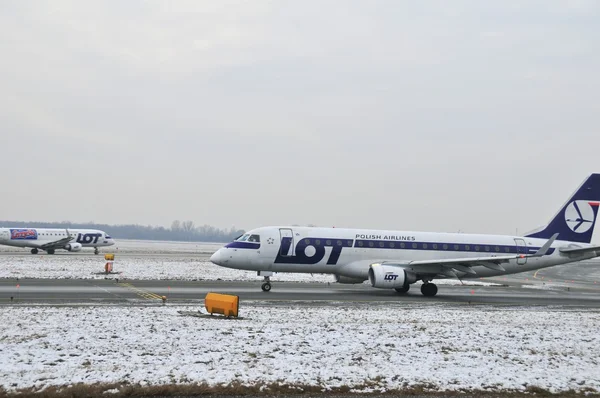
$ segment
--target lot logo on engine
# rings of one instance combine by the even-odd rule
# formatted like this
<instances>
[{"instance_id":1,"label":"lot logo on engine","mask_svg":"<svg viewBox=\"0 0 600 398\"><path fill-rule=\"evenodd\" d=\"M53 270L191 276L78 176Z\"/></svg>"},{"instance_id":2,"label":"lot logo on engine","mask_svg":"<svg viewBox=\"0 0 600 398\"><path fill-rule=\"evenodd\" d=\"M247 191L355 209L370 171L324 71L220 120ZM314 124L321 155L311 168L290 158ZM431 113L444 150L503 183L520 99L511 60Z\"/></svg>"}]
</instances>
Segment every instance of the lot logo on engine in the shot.
<instances>
[{"instance_id":1,"label":"lot logo on engine","mask_svg":"<svg viewBox=\"0 0 600 398\"><path fill-rule=\"evenodd\" d=\"M11 236L11 240L36 240L38 239L38 235L36 230L34 229L10 229Z\"/></svg>"},{"instance_id":2,"label":"lot logo on engine","mask_svg":"<svg viewBox=\"0 0 600 398\"><path fill-rule=\"evenodd\" d=\"M384 276L384 280L392 281L397 279L398 278L398 274L388 273Z\"/></svg>"}]
</instances>

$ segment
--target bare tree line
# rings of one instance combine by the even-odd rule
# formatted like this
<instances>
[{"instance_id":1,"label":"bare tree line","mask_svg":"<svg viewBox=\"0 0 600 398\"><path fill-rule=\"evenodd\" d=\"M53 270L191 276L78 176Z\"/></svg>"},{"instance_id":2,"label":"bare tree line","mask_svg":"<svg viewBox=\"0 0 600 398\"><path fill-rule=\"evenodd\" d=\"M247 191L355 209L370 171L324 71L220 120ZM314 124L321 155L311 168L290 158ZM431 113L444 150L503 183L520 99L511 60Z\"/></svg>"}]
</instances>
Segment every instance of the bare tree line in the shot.
<instances>
[{"instance_id":1,"label":"bare tree line","mask_svg":"<svg viewBox=\"0 0 600 398\"><path fill-rule=\"evenodd\" d=\"M5 227L28 227L51 228L64 228L99 229L104 231L116 239L164 240L177 241L210 242L228 242L245 232L233 227L229 229L221 229L208 225L195 226L193 221L186 221L174 220L170 228L166 228L161 226L147 226L135 224L119 225L100 224L92 222L82 223L74 223L67 221L60 222L14 221L0 221L0 226Z\"/></svg>"}]
</instances>

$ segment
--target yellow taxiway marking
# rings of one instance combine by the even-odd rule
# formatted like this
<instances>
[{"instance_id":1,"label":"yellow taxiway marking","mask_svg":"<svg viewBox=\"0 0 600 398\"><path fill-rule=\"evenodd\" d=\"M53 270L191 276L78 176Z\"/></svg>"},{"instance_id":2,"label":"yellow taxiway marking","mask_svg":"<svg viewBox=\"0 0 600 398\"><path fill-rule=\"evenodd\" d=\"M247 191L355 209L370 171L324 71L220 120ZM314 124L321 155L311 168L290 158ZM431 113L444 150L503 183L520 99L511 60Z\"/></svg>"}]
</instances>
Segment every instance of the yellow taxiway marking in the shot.
<instances>
[{"instance_id":1,"label":"yellow taxiway marking","mask_svg":"<svg viewBox=\"0 0 600 398\"><path fill-rule=\"evenodd\" d=\"M157 299L162 300L162 296L159 295L148 291L143 289L138 288L133 285L129 283L119 283L120 286L127 288L133 291L139 296L143 298L150 299L148 300Z\"/></svg>"}]
</instances>

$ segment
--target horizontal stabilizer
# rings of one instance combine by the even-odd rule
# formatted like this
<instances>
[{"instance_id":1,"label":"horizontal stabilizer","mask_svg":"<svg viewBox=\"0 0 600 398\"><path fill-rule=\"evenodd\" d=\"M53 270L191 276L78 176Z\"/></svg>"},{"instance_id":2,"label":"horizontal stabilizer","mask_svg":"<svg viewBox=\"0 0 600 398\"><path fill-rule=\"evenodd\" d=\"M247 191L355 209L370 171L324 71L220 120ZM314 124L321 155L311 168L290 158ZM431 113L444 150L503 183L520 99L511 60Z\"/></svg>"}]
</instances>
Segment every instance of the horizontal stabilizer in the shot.
<instances>
[{"instance_id":1,"label":"horizontal stabilizer","mask_svg":"<svg viewBox=\"0 0 600 398\"><path fill-rule=\"evenodd\" d=\"M597 257L598 256L600 255L600 246L591 246L593 247L576 248L578 247L572 248L567 247L563 248L561 248L558 250L562 253L567 254L580 255L590 253L595 253Z\"/></svg>"}]
</instances>

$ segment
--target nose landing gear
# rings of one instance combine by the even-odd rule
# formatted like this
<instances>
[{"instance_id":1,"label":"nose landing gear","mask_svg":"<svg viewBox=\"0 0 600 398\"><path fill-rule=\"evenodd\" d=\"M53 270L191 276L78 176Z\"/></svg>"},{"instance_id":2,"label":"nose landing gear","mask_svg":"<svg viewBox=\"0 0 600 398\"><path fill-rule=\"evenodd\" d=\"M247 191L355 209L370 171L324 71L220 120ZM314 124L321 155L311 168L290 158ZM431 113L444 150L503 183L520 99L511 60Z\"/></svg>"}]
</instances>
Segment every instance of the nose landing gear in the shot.
<instances>
[{"instance_id":1,"label":"nose landing gear","mask_svg":"<svg viewBox=\"0 0 600 398\"><path fill-rule=\"evenodd\" d=\"M95 255L99 254L99 249L97 247L93 248L95 249L94 252Z\"/></svg>"},{"instance_id":2,"label":"nose landing gear","mask_svg":"<svg viewBox=\"0 0 600 398\"><path fill-rule=\"evenodd\" d=\"M272 276L274 272L268 271L258 271L257 274L264 277L264 283L261 285L261 289L265 292L269 292L270 291L272 287L270 281L270 276Z\"/></svg>"},{"instance_id":3,"label":"nose landing gear","mask_svg":"<svg viewBox=\"0 0 600 398\"><path fill-rule=\"evenodd\" d=\"M37 248L33 248L32 250L31 248L31 254L38 254L38 250Z\"/></svg>"},{"instance_id":4,"label":"nose landing gear","mask_svg":"<svg viewBox=\"0 0 600 398\"><path fill-rule=\"evenodd\" d=\"M264 292L268 292L271 290L272 286L269 280L269 277L264 277L265 281L261 286L261 288Z\"/></svg>"}]
</instances>

